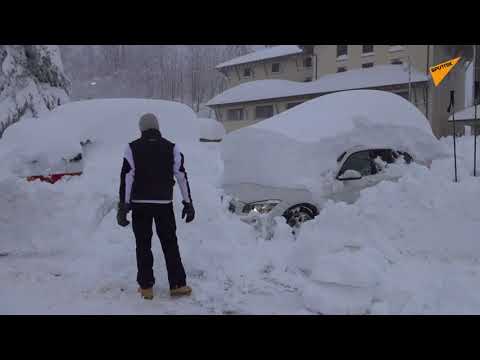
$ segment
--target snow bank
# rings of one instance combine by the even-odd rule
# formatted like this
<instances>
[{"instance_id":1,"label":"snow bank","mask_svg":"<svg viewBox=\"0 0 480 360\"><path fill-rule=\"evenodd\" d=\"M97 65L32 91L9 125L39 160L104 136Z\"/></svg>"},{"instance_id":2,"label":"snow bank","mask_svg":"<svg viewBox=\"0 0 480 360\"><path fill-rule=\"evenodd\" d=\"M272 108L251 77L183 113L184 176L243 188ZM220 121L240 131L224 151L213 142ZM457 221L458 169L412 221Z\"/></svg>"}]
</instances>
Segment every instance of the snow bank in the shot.
<instances>
[{"instance_id":1,"label":"snow bank","mask_svg":"<svg viewBox=\"0 0 480 360\"><path fill-rule=\"evenodd\" d=\"M89 156L101 156L106 157L116 154L115 160L121 161L121 156L127 143L132 141L139 137L138 120L143 113L151 112L157 115L163 135L180 146L198 141L199 126L194 113L190 108L183 104L159 100L133 99L104 99L73 102L57 108L40 119L31 119L16 124L7 129L4 137L0 143L0 161L4 174L7 168L17 175L23 176L31 171L31 162L36 161L39 168L46 172L62 167L63 159L69 159L82 152L81 142L90 141L89 149ZM119 165L107 160L102 166Z\"/></svg>"},{"instance_id":2,"label":"snow bank","mask_svg":"<svg viewBox=\"0 0 480 360\"><path fill-rule=\"evenodd\" d=\"M0 296L0 313L7 314L366 314L480 314L480 293L476 291L480 277L480 250L476 235L480 219L476 194L480 179L471 177L473 137L461 137L457 144L460 183L453 183L453 158L434 160L430 169L412 164L398 183L385 182L363 191L355 204L327 203L320 217L304 224L296 240L282 218L277 218L275 237L269 241L263 240L248 226L227 211L228 202L220 202L221 191L214 186L222 170L217 143L199 144L197 139L186 147L190 155L185 159L197 213L194 223L186 225L181 218L181 205L178 197L174 202L177 220L179 244L189 283L194 291L191 298L172 301L169 297L167 277L159 241L154 237L153 244L156 298L151 302L142 301L136 292L135 241L130 227L123 229L116 224L114 208L120 162L119 155L107 152L103 158L97 155L88 158L85 176L60 181L54 186L38 182L29 183L16 179L0 181L0 242L0 262L0 283L9 290ZM452 138L441 140L451 152Z\"/></svg>"},{"instance_id":3,"label":"snow bank","mask_svg":"<svg viewBox=\"0 0 480 360\"><path fill-rule=\"evenodd\" d=\"M214 185L221 169L216 143L200 144L197 139L186 147L189 154L185 159L197 215L194 223L186 225L181 218L181 204L179 196L174 200L179 244L189 283L195 289L192 298L171 301L168 295L168 282L160 244L155 235L152 244L155 257L156 297L153 303L147 303L138 298L136 281L135 242L131 227L122 228L117 225L114 210L120 167L119 154L109 154L110 158L90 157L89 169L83 176L61 181L54 186L38 182L28 183L11 178L0 182L0 253L9 255L0 258L0 282L11 290L0 299L0 313L99 314L213 314L236 313L268 313L272 308L272 302L264 302L275 291L276 285L263 280L257 281L259 276L269 277L284 273L282 267L276 265L284 252L278 250L283 241L260 244L252 227L241 222L226 210L227 203L220 202L220 191ZM283 300L277 297L279 313L292 311L291 307L282 304ZM117 163L115 169L108 166L107 160ZM259 300L248 303L249 296ZM295 307L295 311L302 312L301 305Z\"/></svg>"},{"instance_id":4,"label":"snow bank","mask_svg":"<svg viewBox=\"0 0 480 360\"><path fill-rule=\"evenodd\" d=\"M313 189L319 187L319 179L337 167L336 159L345 151L354 146L389 146L408 151L420 161L428 162L437 157L446 155L447 150L433 135L428 121L416 107L398 95L387 92L371 90L357 90L330 94L311 100L257 124L231 132L222 141L222 157L225 163L224 184L247 182L270 186L281 186Z\"/></svg>"},{"instance_id":5,"label":"snow bank","mask_svg":"<svg viewBox=\"0 0 480 360\"><path fill-rule=\"evenodd\" d=\"M198 118L197 120L200 126L200 140L215 141L219 141L225 136L226 132L225 128L221 122L208 118Z\"/></svg>"},{"instance_id":6,"label":"snow bank","mask_svg":"<svg viewBox=\"0 0 480 360\"><path fill-rule=\"evenodd\" d=\"M258 50L243 56L237 57L226 62L220 64L215 67L218 69L225 67L258 61L280 57L290 55L302 53L302 49L295 45L281 45L269 48Z\"/></svg>"},{"instance_id":7,"label":"snow bank","mask_svg":"<svg viewBox=\"0 0 480 360\"><path fill-rule=\"evenodd\" d=\"M123 150L126 141L138 135L136 121L127 122L132 134L118 124L126 124L121 112L132 111L121 106L110 109L92 100L92 112L79 103L57 117L67 123L57 131L63 140L72 135L78 141L77 128L84 135L92 136L92 146L85 148L86 168L83 176L60 181L54 186L39 182L28 183L17 178L0 179L0 284L9 290L0 296L0 314L312 314L480 314L480 293L476 291L480 277L480 244L476 236L480 219L478 192L480 178L472 177L473 137L460 137L457 142L459 183L453 183L452 137L443 139L438 144L448 150L449 158L433 160L430 168L412 164L398 182L384 182L362 191L355 204L327 202L319 217L304 224L297 237L293 237L283 218L277 218L274 238L269 241L262 240L252 228L227 211L228 202L220 200L221 190L215 186L223 168L216 143L198 144L198 133L175 122L165 126L173 134L178 130L186 155L185 159L197 215L194 223L186 225L182 219L180 197L175 198L179 244L189 283L195 289L191 298L172 301L168 295L168 281L159 241L155 237L153 243L156 298L151 302L141 301L136 291L135 241L130 227L122 228L117 225L114 210ZM311 140L311 134L290 136L286 123L281 131L258 129L258 134L268 136L256 156L265 160L264 153L271 146L266 140L279 140L280 157L319 143ZM48 119L31 119L22 139L18 125L8 128L6 137L0 141L1 157L8 149L3 141L20 141L24 147L43 127L34 127ZM336 132L334 140L347 136L346 144L358 129L345 126ZM171 104L171 112L189 124L190 112ZM417 144L422 128L411 125L413 132L400 134L413 137L412 144ZM300 161L306 168L323 158L309 160L310 154ZM97 130L91 117L111 124ZM389 140L392 134L405 128L400 126L377 140ZM260 171L246 163L243 172ZM249 144L243 143L236 151L247 152ZM73 131L66 131L71 118ZM322 143L332 140L322 135ZM132 108L140 104L127 101ZM79 123L85 118L85 128ZM393 116L399 112L392 107ZM53 134L47 141L55 141Z\"/></svg>"},{"instance_id":8,"label":"snow bank","mask_svg":"<svg viewBox=\"0 0 480 360\"><path fill-rule=\"evenodd\" d=\"M293 81L272 79L247 82L227 90L211 99L206 105L210 106L235 103L296 96L319 94L347 90L378 87L390 85L405 84L409 83L409 72L401 65L381 65L370 68L364 69L355 69L344 72L321 76L318 80L310 82L297 82ZM428 81L428 77L422 73L416 71L412 71L411 78L411 83L424 82Z\"/></svg>"},{"instance_id":9,"label":"snow bank","mask_svg":"<svg viewBox=\"0 0 480 360\"><path fill-rule=\"evenodd\" d=\"M473 139L469 136L459 139L459 183L453 183L453 158L434 160L430 169L416 165L408 166L407 173L397 182L382 182L376 186L362 190L358 202L351 204L328 202L323 209L321 216L303 225L289 263L301 268L309 280L303 290L305 306L312 311L325 314L378 313L410 314L431 313L441 314L478 313L480 296L471 290L477 276L477 270L472 270L480 261L480 246L475 235L480 218L478 214L478 199L471 195L478 190L479 179L471 176ZM456 298L455 293L462 293L463 299ZM451 138L443 141L451 142Z\"/></svg>"}]
</instances>

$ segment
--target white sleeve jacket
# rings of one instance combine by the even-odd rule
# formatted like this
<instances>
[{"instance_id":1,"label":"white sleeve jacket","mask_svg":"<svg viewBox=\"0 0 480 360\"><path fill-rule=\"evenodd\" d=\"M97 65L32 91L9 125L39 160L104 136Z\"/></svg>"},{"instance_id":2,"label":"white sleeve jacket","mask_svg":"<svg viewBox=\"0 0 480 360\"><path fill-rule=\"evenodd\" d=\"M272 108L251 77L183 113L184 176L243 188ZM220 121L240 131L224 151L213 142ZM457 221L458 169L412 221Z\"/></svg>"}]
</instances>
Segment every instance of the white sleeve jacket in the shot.
<instances>
[{"instance_id":1,"label":"white sleeve jacket","mask_svg":"<svg viewBox=\"0 0 480 360\"><path fill-rule=\"evenodd\" d=\"M120 187L120 202L129 203L131 202L131 194L135 176L135 166L134 159L130 145L127 145L124 155ZM192 202L187 173L184 166L184 156L177 145L175 143L173 150L174 154L173 173L179 185L182 197L185 202L190 203ZM171 201L144 200L141 202L154 203L170 203Z\"/></svg>"}]
</instances>

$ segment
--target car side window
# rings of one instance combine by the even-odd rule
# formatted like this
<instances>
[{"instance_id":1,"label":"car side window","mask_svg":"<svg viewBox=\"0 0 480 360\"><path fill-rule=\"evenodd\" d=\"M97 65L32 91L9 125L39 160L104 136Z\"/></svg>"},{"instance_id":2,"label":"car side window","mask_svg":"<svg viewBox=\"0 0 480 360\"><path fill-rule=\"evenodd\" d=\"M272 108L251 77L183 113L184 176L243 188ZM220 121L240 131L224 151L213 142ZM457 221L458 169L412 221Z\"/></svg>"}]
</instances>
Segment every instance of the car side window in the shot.
<instances>
[{"instance_id":1,"label":"car side window","mask_svg":"<svg viewBox=\"0 0 480 360\"><path fill-rule=\"evenodd\" d=\"M82 160L82 154L80 153L78 154L74 157L69 160L69 162L78 162Z\"/></svg>"},{"instance_id":2,"label":"car side window","mask_svg":"<svg viewBox=\"0 0 480 360\"><path fill-rule=\"evenodd\" d=\"M350 155L343 165L341 171L339 172L339 176L343 174L346 170L354 170L359 172L363 176L368 176L376 173L375 169L374 164L371 158L370 151L360 151Z\"/></svg>"},{"instance_id":3,"label":"car side window","mask_svg":"<svg viewBox=\"0 0 480 360\"><path fill-rule=\"evenodd\" d=\"M379 157L380 157L380 159L388 164L394 163L395 162L395 158L392 150L390 149L379 149L377 150L372 150L371 152L373 160Z\"/></svg>"}]
</instances>

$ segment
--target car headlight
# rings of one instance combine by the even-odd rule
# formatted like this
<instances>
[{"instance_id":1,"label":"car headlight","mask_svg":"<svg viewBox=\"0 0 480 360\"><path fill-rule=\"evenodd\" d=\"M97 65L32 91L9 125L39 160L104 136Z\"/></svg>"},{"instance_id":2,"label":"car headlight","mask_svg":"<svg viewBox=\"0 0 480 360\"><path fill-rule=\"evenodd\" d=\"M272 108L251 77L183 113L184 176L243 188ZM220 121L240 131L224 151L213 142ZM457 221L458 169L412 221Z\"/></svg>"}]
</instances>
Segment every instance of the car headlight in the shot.
<instances>
[{"instance_id":1,"label":"car headlight","mask_svg":"<svg viewBox=\"0 0 480 360\"><path fill-rule=\"evenodd\" d=\"M265 214L269 212L276 206L281 202L278 200L264 200L266 201L262 201L251 203L245 205L242 212L245 213L249 213L252 211L254 211L261 214Z\"/></svg>"}]
</instances>

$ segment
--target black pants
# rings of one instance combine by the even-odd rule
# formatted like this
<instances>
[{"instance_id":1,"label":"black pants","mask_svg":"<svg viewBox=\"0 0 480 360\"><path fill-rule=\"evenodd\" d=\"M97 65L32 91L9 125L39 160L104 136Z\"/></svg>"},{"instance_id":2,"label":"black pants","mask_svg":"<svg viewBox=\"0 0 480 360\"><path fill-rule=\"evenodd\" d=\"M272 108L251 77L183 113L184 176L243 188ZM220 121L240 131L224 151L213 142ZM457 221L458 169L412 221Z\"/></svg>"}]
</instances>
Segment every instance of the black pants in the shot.
<instances>
[{"instance_id":1,"label":"black pants","mask_svg":"<svg viewBox=\"0 0 480 360\"><path fill-rule=\"evenodd\" d=\"M132 203L132 225L136 241L137 275L137 281L141 288L149 288L153 286L155 282L153 271L153 255L151 249L151 242L153 234L152 229L152 222L155 221L157 233L160 240L165 259L170 287L170 289L180 286L186 286L186 277L177 242L175 217L172 204L156 204Z\"/></svg>"}]
</instances>

